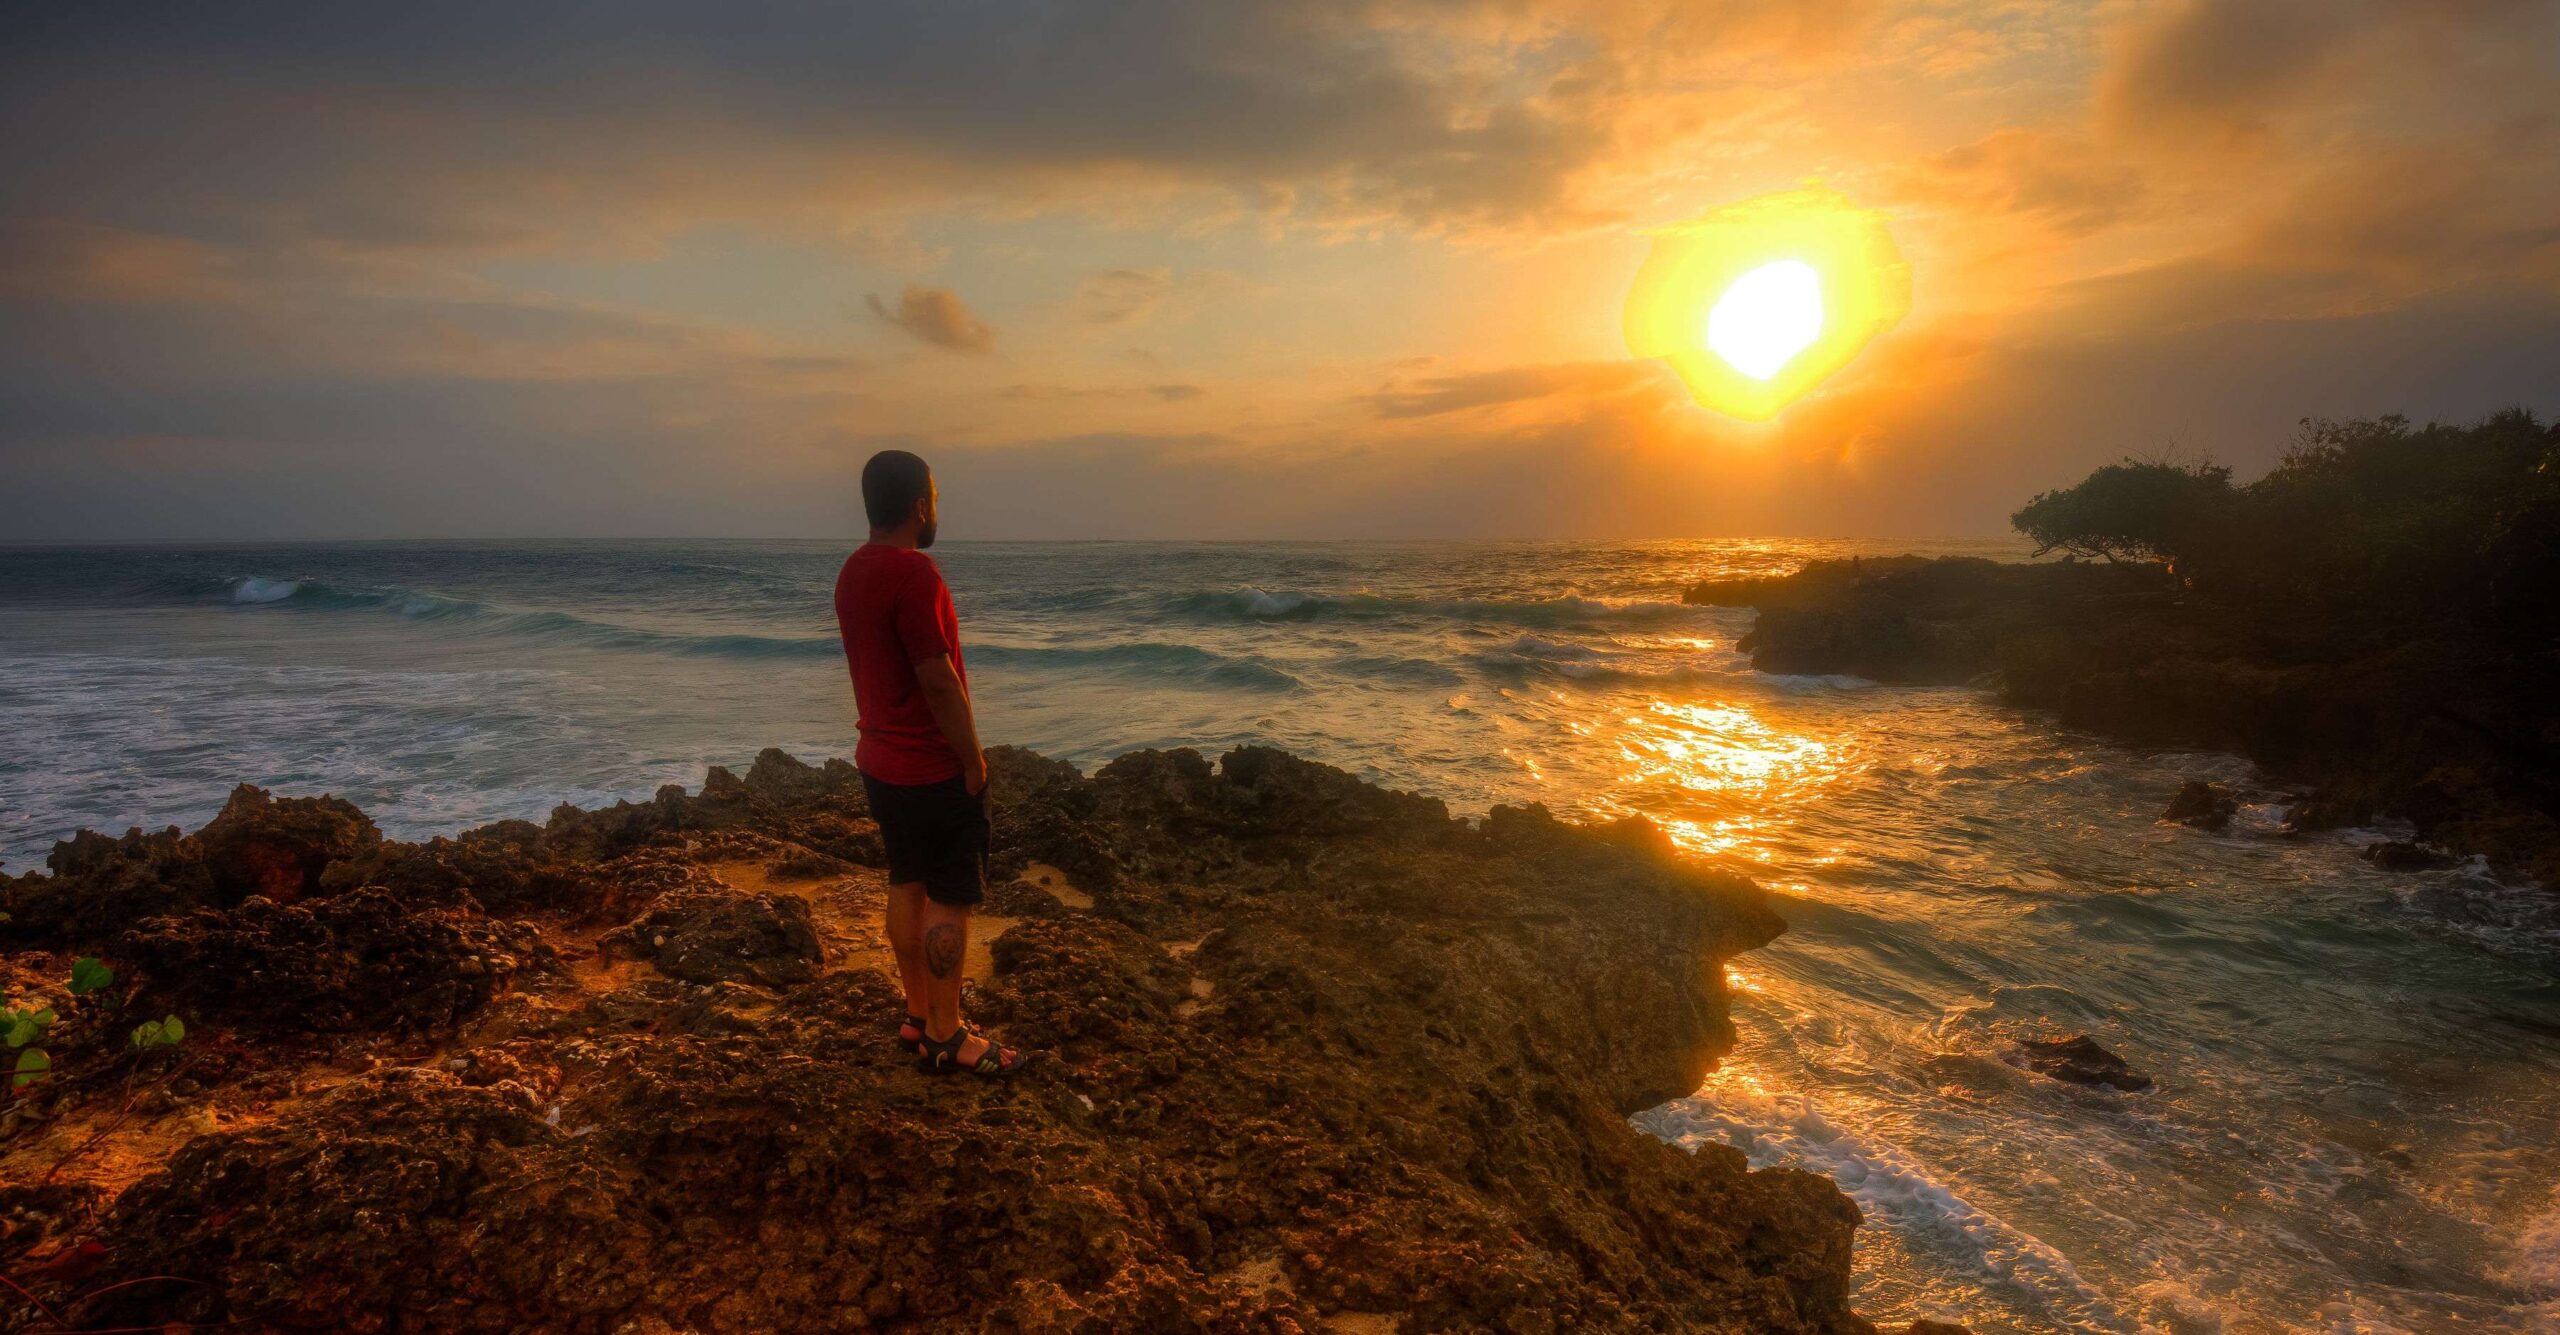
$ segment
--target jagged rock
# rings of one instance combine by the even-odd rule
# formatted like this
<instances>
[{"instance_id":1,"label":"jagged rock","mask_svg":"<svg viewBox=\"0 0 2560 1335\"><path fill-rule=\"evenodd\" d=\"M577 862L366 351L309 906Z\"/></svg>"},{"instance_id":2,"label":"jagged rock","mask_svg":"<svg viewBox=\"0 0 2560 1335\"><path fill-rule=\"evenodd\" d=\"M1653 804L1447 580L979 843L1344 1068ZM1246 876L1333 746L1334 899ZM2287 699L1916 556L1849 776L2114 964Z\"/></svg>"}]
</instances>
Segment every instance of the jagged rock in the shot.
<instances>
[{"instance_id":1,"label":"jagged rock","mask_svg":"<svg viewBox=\"0 0 2560 1335\"><path fill-rule=\"evenodd\" d=\"M598 881L593 863L553 855L541 842L541 828L521 821L472 831L456 839L437 838L422 844L384 843L372 851L332 866L323 876L323 887L335 890L361 886L379 886L420 907L475 904L495 914L512 914L535 908L556 911L598 907L611 898L609 888Z\"/></svg>"},{"instance_id":2,"label":"jagged rock","mask_svg":"<svg viewBox=\"0 0 2560 1335\"><path fill-rule=\"evenodd\" d=\"M0 883L0 910L10 916L0 927L0 939L58 940L69 948L87 948L111 938L142 918L188 909L215 900L216 892L197 845L174 827L154 834L135 829L118 839L84 830L55 846L48 860L51 876L31 874Z\"/></svg>"},{"instance_id":3,"label":"jagged rock","mask_svg":"<svg viewBox=\"0 0 2560 1335\"><path fill-rule=\"evenodd\" d=\"M555 955L531 926L486 918L474 905L427 907L408 903L386 889L369 888L290 905L256 895L232 907L146 920L124 935L116 954L140 973L145 1014L173 1009L191 1020L271 1033L325 1033L367 1030L443 1030L481 1012L524 973L557 971Z\"/></svg>"},{"instance_id":4,"label":"jagged rock","mask_svg":"<svg viewBox=\"0 0 2560 1335\"><path fill-rule=\"evenodd\" d=\"M1122 863L1093 824L1099 802L1095 788L1073 767L1016 747L1000 746L988 750L990 795L1005 817L996 823L990 863L999 878L1010 877L1034 861L1057 867L1088 892L1105 892L1118 883L1123 873Z\"/></svg>"},{"instance_id":5,"label":"jagged rock","mask_svg":"<svg viewBox=\"0 0 2560 1335\"><path fill-rule=\"evenodd\" d=\"M605 938L613 945L645 960L667 976L695 983L741 981L776 987L804 982L814 977L825 956L805 899L793 894L748 893L723 888L690 888L666 894L638 919Z\"/></svg>"},{"instance_id":6,"label":"jagged rock","mask_svg":"<svg viewBox=\"0 0 2560 1335\"><path fill-rule=\"evenodd\" d=\"M217 892L231 903L256 894L284 904L318 889L329 864L358 856L381 843L374 823L352 804L333 797L273 799L265 790L246 784L237 787L220 813L194 837Z\"/></svg>"},{"instance_id":7,"label":"jagged rock","mask_svg":"<svg viewBox=\"0 0 2560 1335\"><path fill-rule=\"evenodd\" d=\"M2085 1035L2074 1035L2064 1039L2023 1039L2008 1055L2011 1064L2050 1078L2076 1084L2132 1092L2150 1089L2154 1083L2149 1076L2132 1069L2124 1060Z\"/></svg>"},{"instance_id":8,"label":"jagged rock","mask_svg":"<svg viewBox=\"0 0 2560 1335\"><path fill-rule=\"evenodd\" d=\"M2413 841L2396 840L2370 843L2361 852L2362 859L2381 869L2392 871L2419 871L2440 869L2454 865L2454 859L2441 851Z\"/></svg>"},{"instance_id":9,"label":"jagged rock","mask_svg":"<svg viewBox=\"0 0 2560 1335\"><path fill-rule=\"evenodd\" d=\"M762 800L784 804L811 799L827 791L831 783L830 776L826 771L807 765L779 748L766 748L755 757L743 782L749 795Z\"/></svg>"},{"instance_id":10,"label":"jagged rock","mask_svg":"<svg viewBox=\"0 0 2560 1335\"><path fill-rule=\"evenodd\" d=\"M2202 829L2218 831L2227 828L2238 808L2237 798L2221 786L2201 781L2191 781L2184 784L2162 813L2161 820Z\"/></svg>"},{"instance_id":11,"label":"jagged rock","mask_svg":"<svg viewBox=\"0 0 2560 1335\"><path fill-rule=\"evenodd\" d=\"M1380 1313L1412 1330L1716 1329L1854 1335L1847 1285L1856 1208L1820 1176L1751 1167L1735 1149L1679 1150L1632 1128L1628 1113L1689 1091L1731 1041L1720 963L1782 928L1754 886L1686 863L1647 822L1578 829L1540 809L1498 810L1476 828L1440 808L1277 753L1239 750L1215 766L1193 752L1133 754L1090 778L1025 753L992 757L998 825L1031 832L1014 854L1115 875L1089 910L1048 900L996 936L972 1016L1047 1057L1009 1088L923 1080L887 1038L902 999L874 968L824 968L815 916L799 897L742 891L729 881L869 831L850 770L760 762L735 798L681 793L337 862L323 892L288 906L262 898L147 923L118 961L205 1036L190 1075L210 1083L165 1116L201 1118L159 1168L38 1232L96 1242L96 1274L36 1288L76 1328L218 1323L373 1330L617 1332L797 1329L1309 1331L1341 1311ZM188 845L85 848L82 872L183 880ZM603 944L650 953L657 970L583 957L589 922L605 911L634 915ZM578 971L553 973L548 947L515 931L551 933L582 948ZM386 1043L406 1028L436 1031L432 1067ZM286 1039L315 1027L346 1035L325 1059ZM515 959L473 975L455 952L486 945ZM531 926L488 918L484 891L536 917ZM0 1179L20 1175L20 1139L0 1144ZM840 898L866 875L848 871L812 893ZM1592 1026L1592 1012L1645 1016L1643 1026Z\"/></svg>"},{"instance_id":12,"label":"jagged rock","mask_svg":"<svg viewBox=\"0 0 2560 1335\"><path fill-rule=\"evenodd\" d=\"M733 806L745 804L751 796L746 784L725 767L714 765L708 770L699 798L700 802L722 806Z\"/></svg>"}]
</instances>

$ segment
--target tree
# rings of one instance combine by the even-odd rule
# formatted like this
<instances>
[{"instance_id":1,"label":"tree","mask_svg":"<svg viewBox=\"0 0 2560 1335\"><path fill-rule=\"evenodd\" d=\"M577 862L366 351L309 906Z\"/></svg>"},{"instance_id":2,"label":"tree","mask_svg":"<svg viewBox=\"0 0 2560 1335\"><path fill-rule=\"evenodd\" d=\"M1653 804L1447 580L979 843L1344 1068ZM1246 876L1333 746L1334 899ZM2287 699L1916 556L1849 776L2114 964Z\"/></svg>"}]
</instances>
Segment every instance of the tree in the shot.
<instances>
[{"instance_id":1,"label":"tree","mask_svg":"<svg viewBox=\"0 0 2560 1335\"><path fill-rule=\"evenodd\" d=\"M2233 496L2230 468L2206 464L2190 466L2131 460L2099 468L2074 487L2042 493L2012 516L2013 527L2036 542L2038 557L2057 551L2115 562L2129 559L2164 561L2177 569L2182 558L2194 556L2226 513Z\"/></svg>"}]
</instances>

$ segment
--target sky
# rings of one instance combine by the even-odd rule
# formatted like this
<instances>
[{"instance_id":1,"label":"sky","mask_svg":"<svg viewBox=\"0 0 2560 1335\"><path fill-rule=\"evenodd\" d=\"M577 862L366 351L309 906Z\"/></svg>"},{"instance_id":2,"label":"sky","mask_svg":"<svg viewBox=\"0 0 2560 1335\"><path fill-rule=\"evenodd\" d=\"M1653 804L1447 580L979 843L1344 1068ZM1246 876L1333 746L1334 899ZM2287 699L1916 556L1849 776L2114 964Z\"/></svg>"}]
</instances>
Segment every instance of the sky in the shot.
<instances>
[{"instance_id":1,"label":"sky","mask_svg":"<svg viewBox=\"0 0 2560 1335\"><path fill-rule=\"evenodd\" d=\"M2307 416L2469 420L2512 405L2560 413L2560 0L1198 0L339 4L69 4L14 11L0 54L0 541L433 537L829 537L859 530L858 468L877 448L912 448L936 466L950 538L1925 536L1995 534L2024 499L2126 455L2267 466ZM1910 314L1775 421L1745 424L1696 405L1662 363L1630 357L1620 322L1630 283L1662 230L1739 200L1815 184L1883 214L1912 272Z\"/></svg>"}]
</instances>

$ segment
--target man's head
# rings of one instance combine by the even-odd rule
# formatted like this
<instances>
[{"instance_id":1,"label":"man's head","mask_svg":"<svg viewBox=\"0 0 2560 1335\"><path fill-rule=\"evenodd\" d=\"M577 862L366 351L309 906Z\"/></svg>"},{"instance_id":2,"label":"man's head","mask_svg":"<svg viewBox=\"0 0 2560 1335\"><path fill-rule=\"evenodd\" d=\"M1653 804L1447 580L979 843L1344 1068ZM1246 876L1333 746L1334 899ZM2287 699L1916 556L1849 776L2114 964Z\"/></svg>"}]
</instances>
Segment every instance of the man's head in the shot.
<instances>
[{"instance_id":1,"label":"man's head","mask_svg":"<svg viewBox=\"0 0 2560 1335\"><path fill-rule=\"evenodd\" d=\"M875 538L906 531L912 523L913 544L920 549L933 545L938 527L937 494L930 469L920 457L904 450L881 450L866 463L860 479L866 514Z\"/></svg>"}]
</instances>

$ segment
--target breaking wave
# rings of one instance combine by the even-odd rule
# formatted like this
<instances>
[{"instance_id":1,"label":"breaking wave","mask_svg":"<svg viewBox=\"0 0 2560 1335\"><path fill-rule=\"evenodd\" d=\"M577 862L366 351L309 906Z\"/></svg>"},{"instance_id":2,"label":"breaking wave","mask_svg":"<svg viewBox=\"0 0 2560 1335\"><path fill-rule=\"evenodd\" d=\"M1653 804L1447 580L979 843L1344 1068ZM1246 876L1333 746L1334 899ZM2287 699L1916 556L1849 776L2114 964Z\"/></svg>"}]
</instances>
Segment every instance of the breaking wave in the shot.
<instances>
[{"instance_id":1,"label":"breaking wave","mask_svg":"<svg viewBox=\"0 0 2560 1335\"><path fill-rule=\"evenodd\" d=\"M312 580L250 576L227 583L228 601L243 607L278 608L316 612L373 612L419 621L451 623L458 632L487 636L520 636L608 651L633 651L736 658L821 658L841 653L840 639L832 633L792 636L748 633L680 631L627 625L552 611L512 610L482 601L405 588L347 589Z\"/></svg>"}]
</instances>

